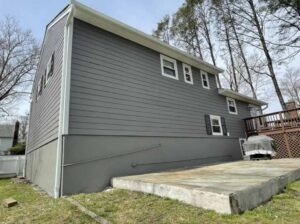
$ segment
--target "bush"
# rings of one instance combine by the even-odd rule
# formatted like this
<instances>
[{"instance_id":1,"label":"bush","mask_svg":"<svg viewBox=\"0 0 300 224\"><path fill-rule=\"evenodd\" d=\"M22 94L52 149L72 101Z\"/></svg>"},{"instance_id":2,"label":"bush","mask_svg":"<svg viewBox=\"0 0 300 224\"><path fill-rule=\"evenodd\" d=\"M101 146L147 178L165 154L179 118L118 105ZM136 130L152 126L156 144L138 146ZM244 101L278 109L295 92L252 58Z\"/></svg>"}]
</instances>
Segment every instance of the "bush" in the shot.
<instances>
[{"instance_id":1,"label":"bush","mask_svg":"<svg viewBox=\"0 0 300 224\"><path fill-rule=\"evenodd\" d=\"M26 144L25 142L21 142L23 143L19 143L15 145L16 146L10 148L8 151L9 151L11 155L23 155L25 154Z\"/></svg>"}]
</instances>

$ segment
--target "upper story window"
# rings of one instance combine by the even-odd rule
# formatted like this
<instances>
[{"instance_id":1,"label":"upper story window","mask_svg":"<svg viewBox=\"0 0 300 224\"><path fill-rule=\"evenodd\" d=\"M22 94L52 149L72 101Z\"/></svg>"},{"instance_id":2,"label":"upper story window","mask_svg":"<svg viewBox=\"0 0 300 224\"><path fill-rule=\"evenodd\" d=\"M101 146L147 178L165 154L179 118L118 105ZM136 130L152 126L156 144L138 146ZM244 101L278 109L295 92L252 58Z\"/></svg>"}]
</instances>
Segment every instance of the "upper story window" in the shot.
<instances>
[{"instance_id":1,"label":"upper story window","mask_svg":"<svg viewBox=\"0 0 300 224\"><path fill-rule=\"evenodd\" d=\"M205 72L201 71L201 75L202 83L203 88L210 89L209 81L208 76L209 75Z\"/></svg>"},{"instance_id":2,"label":"upper story window","mask_svg":"<svg viewBox=\"0 0 300 224\"><path fill-rule=\"evenodd\" d=\"M173 59L163 55L160 55L161 63L161 71L163 76L164 76L178 80L177 64L175 59Z\"/></svg>"},{"instance_id":3,"label":"upper story window","mask_svg":"<svg viewBox=\"0 0 300 224\"><path fill-rule=\"evenodd\" d=\"M42 93L44 78L44 76L42 76L39 81L38 84L36 94L36 101L37 101L39 97Z\"/></svg>"},{"instance_id":4,"label":"upper story window","mask_svg":"<svg viewBox=\"0 0 300 224\"><path fill-rule=\"evenodd\" d=\"M236 114L234 115L238 114L238 113L235 100L231 98L228 98L227 96L226 100L227 98L227 102L228 110L230 114Z\"/></svg>"},{"instance_id":5,"label":"upper story window","mask_svg":"<svg viewBox=\"0 0 300 224\"><path fill-rule=\"evenodd\" d=\"M47 83L50 78L53 74L54 68L54 53L53 53L50 58L47 64L46 69L45 80L46 78L45 83Z\"/></svg>"},{"instance_id":6,"label":"upper story window","mask_svg":"<svg viewBox=\"0 0 300 224\"><path fill-rule=\"evenodd\" d=\"M183 63L183 68L184 80L186 83L193 84L193 79L191 66L184 64Z\"/></svg>"}]
</instances>

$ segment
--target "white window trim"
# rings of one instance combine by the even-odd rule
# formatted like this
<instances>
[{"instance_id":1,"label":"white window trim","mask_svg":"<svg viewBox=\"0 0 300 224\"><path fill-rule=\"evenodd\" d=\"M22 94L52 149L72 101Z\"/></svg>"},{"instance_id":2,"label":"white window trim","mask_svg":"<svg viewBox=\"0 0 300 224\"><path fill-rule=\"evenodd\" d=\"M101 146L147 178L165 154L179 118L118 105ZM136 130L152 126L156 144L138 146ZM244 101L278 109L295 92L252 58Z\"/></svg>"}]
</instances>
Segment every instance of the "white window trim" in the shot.
<instances>
[{"instance_id":1,"label":"white window trim","mask_svg":"<svg viewBox=\"0 0 300 224\"><path fill-rule=\"evenodd\" d=\"M179 79L178 77L177 64L176 60L168 57L164 55L161 54L160 56L161 64L161 72L163 76L177 80ZM170 62L174 64L175 76L175 77L168 74L164 73L164 69L163 60L169 61Z\"/></svg>"},{"instance_id":2,"label":"white window trim","mask_svg":"<svg viewBox=\"0 0 300 224\"><path fill-rule=\"evenodd\" d=\"M208 75L206 72L202 71L201 70L201 75L202 87L206 89L210 89L210 85ZM206 78L208 86L206 86L204 85L203 74Z\"/></svg>"},{"instance_id":3,"label":"white window trim","mask_svg":"<svg viewBox=\"0 0 300 224\"><path fill-rule=\"evenodd\" d=\"M221 120L221 116L214 115L210 115L210 121L212 133L212 135L219 136L223 136L223 132ZM213 131L212 119L217 119L219 121L220 127L220 131L221 131L220 133L216 132Z\"/></svg>"},{"instance_id":4,"label":"white window trim","mask_svg":"<svg viewBox=\"0 0 300 224\"><path fill-rule=\"evenodd\" d=\"M238 112L235 99L227 97L226 98L228 111L230 115L231 114L238 115ZM233 101L234 102L235 112L230 111L229 102L229 101Z\"/></svg>"},{"instance_id":5,"label":"white window trim","mask_svg":"<svg viewBox=\"0 0 300 224\"><path fill-rule=\"evenodd\" d=\"M189 84L193 84L193 76L191 66L183 63L183 69L184 81ZM185 69L186 67L189 71L189 74L191 78L191 80L190 81L186 79L186 74Z\"/></svg>"}]
</instances>

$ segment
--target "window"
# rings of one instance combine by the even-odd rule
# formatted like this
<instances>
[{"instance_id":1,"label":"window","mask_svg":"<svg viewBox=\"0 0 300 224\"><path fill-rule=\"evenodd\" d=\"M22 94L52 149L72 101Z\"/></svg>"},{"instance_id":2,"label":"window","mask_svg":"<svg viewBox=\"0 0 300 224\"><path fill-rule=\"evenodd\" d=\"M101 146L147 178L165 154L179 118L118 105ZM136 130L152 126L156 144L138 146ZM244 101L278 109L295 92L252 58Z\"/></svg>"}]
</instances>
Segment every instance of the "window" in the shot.
<instances>
[{"instance_id":1,"label":"window","mask_svg":"<svg viewBox=\"0 0 300 224\"><path fill-rule=\"evenodd\" d=\"M176 60L173 59L165 56L163 55L161 55L161 71L163 76L164 76L178 80L178 78L177 65Z\"/></svg>"},{"instance_id":2,"label":"window","mask_svg":"<svg viewBox=\"0 0 300 224\"><path fill-rule=\"evenodd\" d=\"M203 88L210 89L209 81L208 76L209 75L205 72L201 71L201 75L202 83Z\"/></svg>"},{"instance_id":3,"label":"window","mask_svg":"<svg viewBox=\"0 0 300 224\"><path fill-rule=\"evenodd\" d=\"M235 100L231 98L227 98L227 102L228 110L230 114L234 114L236 115L238 114Z\"/></svg>"},{"instance_id":4,"label":"window","mask_svg":"<svg viewBox=\"0 0 300 224\"><path fill-rule=\"evenodd\" d=\"M184 80L186 83L193 84L193 82L192 71L191 66L184 64L183 63L183 68Z\"/></svg>"},{"instance_id":5,"label":"window","mask_svg":"<svg viewBox=\"0 0 300 224\"><path fill-rule=\"evenodd\" d=\"M212 133L212 135L223 135L222 127L221 118L220 116L210 115L210 121Z\"/></svg>"},{"instance_id":6,"label":"window","mask_svg":"<svg viewBox=\"0 0 300 224\"><path fill-rule=\"evenodd\" d=\"M47 83L50 78L53 74L54 68L54 53L53 53L50 58L47 64L46 70L45 83Z\"/></svg>"},{"instance_id":7,"label":"window","mask_svg":"<svg viewBox=\"0 0 300 224\"><path fill-rule=\"evenodd\" d=\"M42 76L39 81L37 88L36 97L36 101L37 101L39 97L42 93L43 85L43 76Z\"/></svg>"}]
</instances>

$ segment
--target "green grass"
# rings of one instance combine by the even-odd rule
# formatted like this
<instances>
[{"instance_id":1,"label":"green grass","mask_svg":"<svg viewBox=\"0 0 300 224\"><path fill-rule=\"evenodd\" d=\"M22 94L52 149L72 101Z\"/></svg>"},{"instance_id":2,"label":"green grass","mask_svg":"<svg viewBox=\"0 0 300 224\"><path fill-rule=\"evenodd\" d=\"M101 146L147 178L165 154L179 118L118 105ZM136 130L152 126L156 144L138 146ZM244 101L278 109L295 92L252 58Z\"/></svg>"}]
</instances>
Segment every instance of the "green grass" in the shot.
<instances>
[{"instance_id":1,"label":"green grass","mask_svg":"<svg viewBox=\"0 0 300 224\"><path fill-rule=\"evenodd\" d=\"M288 186L286 190L281 194L274 196L272 200L265 204L251 211L246 212L241 215L220 215L214 212L190 206L175 200L165 199L150 195L122 190L116 190L108 192L74 195L73 198L92 211L113 223L168 223L172 224L181 223L197 223L201 224L210 223L250 223L273 224L296 223L300 223L300 180ZM0 180L0 201L13 196L20 203L16 206L8 209L0 205L0 223L53 223L57 224L64 223L96 223L88 217L79 211L67 201L63 199L55 200L45 194L32 189L31 185L14 183L10 180Z\"/></svg>"},{"instance_id":2,"label":"green grass","mask_svg":"<svg viewBox=\"0 0 300 224\"><path fill-rule=\"evenodd\" d=\"M282 194L274 196L272 200L265 204L251 211L246 212L241 215L220 215L214 212L198 208L193 207L177 201L168 199L163 199L156 196L122 190L116 190L108 192L89 194L80 194L72 197L97 214L105 218L113 223L168 223L172 224L181 223L223 223L258 223L269 224L300 223L300 181L291 184Z\"/></svg>"},{"instance_id":3,"label":"green grass","mask_svg":"<svg viewBox=\"0 0 300 224\"><path fill-rule=\"evenodd\" d=\"M19 223L26 224L32 224L36 223L41 224L53 223L57 224L64 223L96 223L91 219L87 216L82 214L77 208L69 204L70 203L63 199L56 200L48 196L44 193L41 193L33 189L30 184L19 183L15 183L10 180L0 180L0 223L8 223L15 224ZM1 205L3 200L12 197L18 201L18 205L10 208L5 208Z\"/></svg>"}]
</instances>

